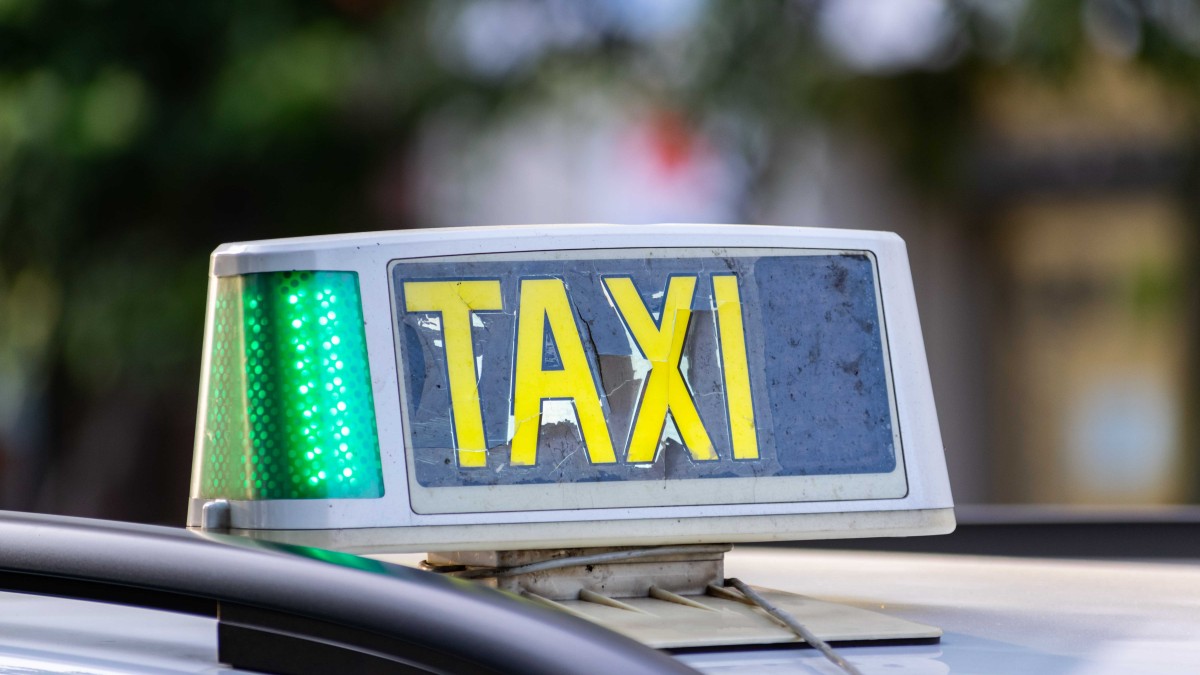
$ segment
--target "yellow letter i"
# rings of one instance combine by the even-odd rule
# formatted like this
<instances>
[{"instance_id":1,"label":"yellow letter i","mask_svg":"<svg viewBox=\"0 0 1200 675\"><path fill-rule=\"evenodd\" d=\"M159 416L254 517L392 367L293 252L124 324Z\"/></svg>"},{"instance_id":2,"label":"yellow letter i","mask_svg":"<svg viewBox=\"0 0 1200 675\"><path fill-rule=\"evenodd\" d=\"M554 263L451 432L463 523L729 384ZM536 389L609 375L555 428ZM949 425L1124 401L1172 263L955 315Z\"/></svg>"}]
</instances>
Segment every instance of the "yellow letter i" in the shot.
<instances>
[{"instance_id":1,"label":"yellow letter i","mask_svg":"<svg viewBox=\"0 0 1200 675\"><path fill-rule=\"evenodd\" d=\"M731 274L723 275L713 275L712 281L719 328L721 358L724 373L727 410L729 421L733 459L758 459L759 454L748 366L748 357L737 277Z\"/></svg>"}]
</instances>

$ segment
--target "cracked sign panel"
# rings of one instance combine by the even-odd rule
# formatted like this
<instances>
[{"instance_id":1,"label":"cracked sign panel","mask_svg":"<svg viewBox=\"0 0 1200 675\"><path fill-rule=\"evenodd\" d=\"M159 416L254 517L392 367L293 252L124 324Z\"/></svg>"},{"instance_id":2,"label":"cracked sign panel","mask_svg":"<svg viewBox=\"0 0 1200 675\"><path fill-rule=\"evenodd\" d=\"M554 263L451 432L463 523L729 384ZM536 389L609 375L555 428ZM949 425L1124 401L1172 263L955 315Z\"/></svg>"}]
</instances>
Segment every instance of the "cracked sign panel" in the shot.
<instances>
[{"instance_id":1,"label":"cracked sign panel","mask_svg":"<svg viewBox=\"0 0 1200 675\"><path fill-rule=\"evenodd\" d=\"M397 260L390 264L410 497L417 513L432 513L900 498L907 493L875 257L864 251L681 248L537 252Z\"/></svg>"}]
</instances>

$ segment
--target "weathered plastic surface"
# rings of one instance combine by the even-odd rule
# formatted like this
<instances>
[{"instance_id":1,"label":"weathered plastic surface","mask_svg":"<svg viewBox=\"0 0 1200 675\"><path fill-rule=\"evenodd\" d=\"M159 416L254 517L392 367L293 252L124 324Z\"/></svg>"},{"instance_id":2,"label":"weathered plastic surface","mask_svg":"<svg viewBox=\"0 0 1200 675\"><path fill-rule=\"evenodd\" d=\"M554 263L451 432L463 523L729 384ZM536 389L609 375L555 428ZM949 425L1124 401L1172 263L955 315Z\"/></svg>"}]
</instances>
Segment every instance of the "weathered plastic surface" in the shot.
<instances>
[{"instance_id":1,"label":"weathered plastic surface","mask_svg":"<svg viewBox=\"0 0 1200 675\"><path fill-rule=\"evenodd\" d=\"M896 442L874 262L863 252L830 252L808 255L748 255L735 251L673 251L666 258L651 251L594 252L588 259L550 258L405 261L392 266L410 438L418 483L426 487L879 473L896 469Z\"/></svg>"}]
</instances>

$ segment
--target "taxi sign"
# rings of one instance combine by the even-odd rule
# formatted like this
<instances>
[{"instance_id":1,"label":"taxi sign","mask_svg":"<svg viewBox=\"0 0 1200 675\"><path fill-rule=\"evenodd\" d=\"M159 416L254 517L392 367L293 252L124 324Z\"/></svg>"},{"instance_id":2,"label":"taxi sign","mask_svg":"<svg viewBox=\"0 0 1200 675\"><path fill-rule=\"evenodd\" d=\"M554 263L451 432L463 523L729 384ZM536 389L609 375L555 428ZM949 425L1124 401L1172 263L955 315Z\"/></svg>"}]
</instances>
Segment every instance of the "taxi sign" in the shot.
<instances>
[{"instance_id":1,"label":"taxi sign","mask_svg":"<svg viewBox=\"0 0 1200 675\"><path fill-rule=\"evenodd\" d=\"M904 244L895 234L754 226L667 225L643 227L595 225L420 230L223 245L214 252L189 525L201 526L206 503L228 509L228 528L247 534L358 551L564 547L649 543L691 543L939 533L953 529L952 506Z\"/></svg>"}]
</instances>

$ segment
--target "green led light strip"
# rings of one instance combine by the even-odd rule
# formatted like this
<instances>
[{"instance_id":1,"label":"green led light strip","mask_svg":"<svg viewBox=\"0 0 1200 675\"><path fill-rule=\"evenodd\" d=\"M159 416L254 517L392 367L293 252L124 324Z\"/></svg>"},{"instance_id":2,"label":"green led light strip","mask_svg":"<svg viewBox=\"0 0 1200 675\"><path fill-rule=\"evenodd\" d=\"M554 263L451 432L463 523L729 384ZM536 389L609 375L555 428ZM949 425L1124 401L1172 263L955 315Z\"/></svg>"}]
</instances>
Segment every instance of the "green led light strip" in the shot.
<instances>
[{"instance_id":1,"label":"green led light strip","mask_svg":"<svg viewBox=\"0 0 1200 675\"><path fill-rule=\"evenodd\" d=\"M258 499L375 498L383 495L382 474L357 273L301 271L253 274L218 279L211 341L199 491L200 498Z\"/></svg>"}]
</instances>

